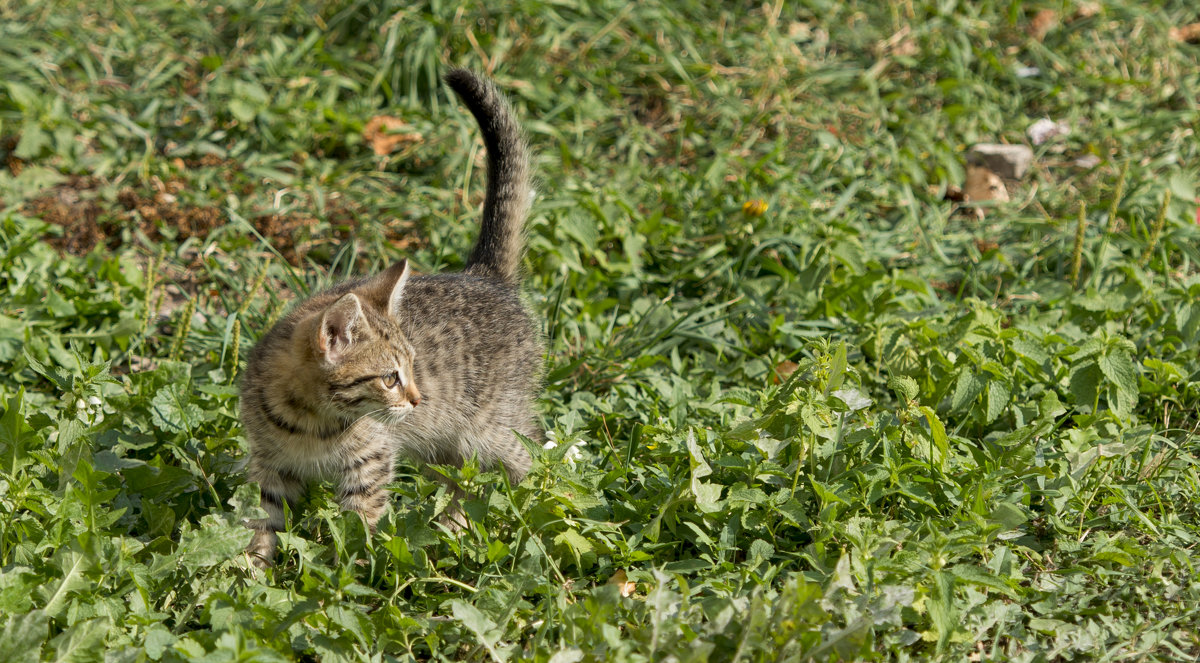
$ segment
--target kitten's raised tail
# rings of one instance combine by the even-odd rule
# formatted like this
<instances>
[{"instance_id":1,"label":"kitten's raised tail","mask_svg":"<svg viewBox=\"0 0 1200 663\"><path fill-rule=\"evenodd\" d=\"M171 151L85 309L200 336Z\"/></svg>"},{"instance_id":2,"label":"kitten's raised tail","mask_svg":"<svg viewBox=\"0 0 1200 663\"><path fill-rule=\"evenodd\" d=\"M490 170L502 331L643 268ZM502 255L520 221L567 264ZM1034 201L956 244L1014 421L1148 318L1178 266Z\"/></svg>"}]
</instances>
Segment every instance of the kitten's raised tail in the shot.
<instances>
[{"instance_id":1,"label":"kitten's raised tail","mask_svg":"<svg viewBox=\"0 0 1200 663\"><path fill-rule=\"evenodd\" d=\"M531 203L531 194L528 149L521 130L505 97L492 83L468 70L455 68L445 74L445 80L475 117L480 127L487 153L488 181L479 237L467 263L467 272L492 277L511 284L517 281L524 242L524 225Z\"/></svg>"}]
</instances>

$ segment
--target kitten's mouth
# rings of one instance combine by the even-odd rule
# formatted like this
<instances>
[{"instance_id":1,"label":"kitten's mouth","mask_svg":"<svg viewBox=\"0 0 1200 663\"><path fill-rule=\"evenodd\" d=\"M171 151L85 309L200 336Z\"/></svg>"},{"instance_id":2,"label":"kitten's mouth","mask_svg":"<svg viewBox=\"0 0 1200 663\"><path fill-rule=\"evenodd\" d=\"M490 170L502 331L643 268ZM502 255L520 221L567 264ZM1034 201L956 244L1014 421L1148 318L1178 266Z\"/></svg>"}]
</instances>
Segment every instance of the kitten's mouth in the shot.
<instances>
[{"instance_id":1,"label":"kitten's mouth","mask_svg":"<svg viewBox=\"0 0 1200 663\"><path fill-rule=\"evenodd\" d=\"M386 419L392 422L396 422L405 418L413 411L414 407L410 404L403 404L405 405L394 406L387 408L384 413Z\"/></svg>"}]
</instances>

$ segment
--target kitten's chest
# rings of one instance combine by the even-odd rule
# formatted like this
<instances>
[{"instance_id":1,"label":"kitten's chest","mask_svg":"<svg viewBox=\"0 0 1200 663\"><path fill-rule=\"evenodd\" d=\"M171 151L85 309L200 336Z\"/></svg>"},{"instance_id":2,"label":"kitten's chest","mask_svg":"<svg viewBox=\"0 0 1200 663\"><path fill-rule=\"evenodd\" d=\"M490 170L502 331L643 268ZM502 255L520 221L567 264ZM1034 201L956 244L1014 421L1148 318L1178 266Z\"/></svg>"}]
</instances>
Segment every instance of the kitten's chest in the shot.
<instances>
[{"instance_id":1,"label":"kitten's chest","mask_svg":"<svg viewBox=\"0 0 1200 663\"><path fill-rule=\"evenodd\" d=\"M306 479L338 479L347 466L351 466L360 458L377 453L382 448L393 456L396 442L393 432L383 424L365 417L352 425L341 435L331 439L308 438L295 440L278 451L277 460L289 470Z\"/></svg>"}]
</instances>

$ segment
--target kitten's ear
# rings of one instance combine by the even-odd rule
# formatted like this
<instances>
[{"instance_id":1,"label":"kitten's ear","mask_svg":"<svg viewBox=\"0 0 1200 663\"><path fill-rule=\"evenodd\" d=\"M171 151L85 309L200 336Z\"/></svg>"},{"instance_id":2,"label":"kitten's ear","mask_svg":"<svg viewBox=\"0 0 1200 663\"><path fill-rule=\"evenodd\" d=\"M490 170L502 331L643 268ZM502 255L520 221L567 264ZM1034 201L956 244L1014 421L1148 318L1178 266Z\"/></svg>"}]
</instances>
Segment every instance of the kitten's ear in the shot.
<instances>
[{"instance_id":1,"label":"kitten's ear","mask_svg":"<svg viewBox=\"0 0 1200 663\"><path fill-rule=\"evenodd\" d=\"M363 320L363 313L360 300L355 294L349 293L339 299L324 312L317 340L317 348L329 363L338 363L344 356L346 351L354 342L359 326Z\"/></svg>"},{"instance_id":2,"label":"kitten's ear","mask_svg":"<svg viewBox=\"0 0 1200 663\"><path fill-rule=\"evenodd\" d=\"M389 294L387 298L387 311L393 318L398 318L399 310L405 287L411 272L407 259L403 259L390 267L381 275L382 281Z\"/></svg>"}]
</instances>

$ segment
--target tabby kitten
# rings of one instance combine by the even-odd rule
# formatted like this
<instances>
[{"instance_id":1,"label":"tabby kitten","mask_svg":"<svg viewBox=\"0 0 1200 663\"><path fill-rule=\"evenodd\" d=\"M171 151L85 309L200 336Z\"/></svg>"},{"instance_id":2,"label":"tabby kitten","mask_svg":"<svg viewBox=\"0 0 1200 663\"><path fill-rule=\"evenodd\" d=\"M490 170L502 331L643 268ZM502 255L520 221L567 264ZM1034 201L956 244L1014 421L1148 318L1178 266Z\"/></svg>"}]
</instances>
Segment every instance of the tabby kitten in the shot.
<instances>
[{"instance_id":1,"label":"tabby kitten","mask_svg":"<svg viewBox=\"0 0 1200 663\"><path fill-rule=\"evenodd\" d=\"M466 70L454 69L444 78L479 122L489 160L480 235L462 274L412 275L405 259L377 275L342 283L299 304L258 342L251 354L242 382L241 417L250 445L249 479L258 482L267 519L247 522L255 532L247 549L258 566L268 566L275 553L285 503L294 508L310 480L333 479L342 508L359 513L373 530L387 502L397 454L436 464L458 464L475 455L486 468L502 465L515 484L529 471L531 459L513 431L536 440L542 433L535 427L532 403L540 384L543 349L540 336L518 293L518 274L523 245L523 227L531 201L528 151L522 134L503 95L489 82Z\"/></svg>"}]
</instances>

